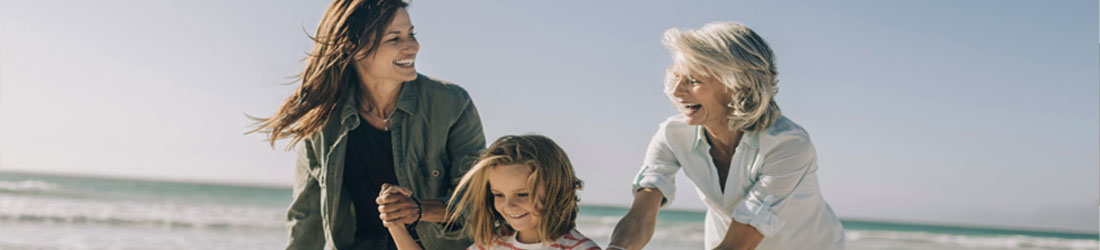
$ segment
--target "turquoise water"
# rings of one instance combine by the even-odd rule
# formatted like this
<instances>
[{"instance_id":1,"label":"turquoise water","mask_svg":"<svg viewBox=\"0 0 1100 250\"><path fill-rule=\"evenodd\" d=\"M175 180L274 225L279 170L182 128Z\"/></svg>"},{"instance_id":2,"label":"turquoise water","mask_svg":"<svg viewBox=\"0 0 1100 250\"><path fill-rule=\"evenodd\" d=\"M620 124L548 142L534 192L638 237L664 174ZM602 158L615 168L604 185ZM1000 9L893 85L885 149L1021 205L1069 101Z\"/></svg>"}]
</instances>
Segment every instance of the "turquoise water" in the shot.
<instances>
[{"instance_id":1,"label":"turquoise water","mask_svg":"<svg viewBox=\"0 0 1100 250\"><path fill-rule=\"evenodd\" d=\"M287 239L284 224L285 210L290 201L290 188L241 186L62 176L0 172L0 242L0 249L280 249ZM1100 249L1100 235L1090 234L1001 229L853 220L843 220L848 249ZM701 249L703 236L703 212L664 210L659 214L657 230L647 249ZM577 222L579 230L602 245L606 244L615 225L628 210L621 207L584 205Z\"/></svg>"}]
</instances>

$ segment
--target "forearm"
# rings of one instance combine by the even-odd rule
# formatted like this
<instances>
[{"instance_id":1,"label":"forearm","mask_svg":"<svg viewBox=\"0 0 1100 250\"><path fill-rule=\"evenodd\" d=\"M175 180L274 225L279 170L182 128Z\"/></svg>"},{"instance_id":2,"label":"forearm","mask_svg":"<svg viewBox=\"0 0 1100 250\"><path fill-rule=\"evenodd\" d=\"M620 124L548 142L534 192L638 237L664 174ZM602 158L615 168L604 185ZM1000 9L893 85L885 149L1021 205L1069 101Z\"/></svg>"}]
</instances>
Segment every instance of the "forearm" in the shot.
<instances>
[{"instance_id":1,"label":"forearm","mask_svg":"<svg viewBox=\"0 0 1100 250\"><path fill-rule=\"evenodd\" d=\"M655 229L658 211L660 207L660 203L663 198L660 192L655 189L642 189L636 193L634 202L630 210L619 222L613 231L610 245L617 246L632 250L641 249L648 243L654 233Z\"/></svg>"},{"instance_id":2,"label":"forearm","mask_svg":"<svg viewBox=\"0 0 1100 250\"><path fill-rule=\"evenodd\" d=\"M446 222L446 217L447 211L443 201L435 200L421 200L421 204L423 213L420 220L430 222Z\"/></svg>"},{"instance_id":3,"label":"forearm","mask_svg":"<svg viewBox=\"0 0 1100 250\"><path fill-rule=\"evenodd\" d=\"M422 250L406 229L402 226L393 226L388 228L389 231L396 245L399 250Z\"/></svg>"},{"instance_id":4,"label":"forearm","mask_svg":"<svg viewBox=\"0 0 1100 250\"><path fill-rule=\"evenodd\" d=\"M752 250L756 248L758 244L762 241L763 235L760 233L752 226L733 221L730 226L722 241L716 249L743 250Z\"/></svg>"}]
</instances>

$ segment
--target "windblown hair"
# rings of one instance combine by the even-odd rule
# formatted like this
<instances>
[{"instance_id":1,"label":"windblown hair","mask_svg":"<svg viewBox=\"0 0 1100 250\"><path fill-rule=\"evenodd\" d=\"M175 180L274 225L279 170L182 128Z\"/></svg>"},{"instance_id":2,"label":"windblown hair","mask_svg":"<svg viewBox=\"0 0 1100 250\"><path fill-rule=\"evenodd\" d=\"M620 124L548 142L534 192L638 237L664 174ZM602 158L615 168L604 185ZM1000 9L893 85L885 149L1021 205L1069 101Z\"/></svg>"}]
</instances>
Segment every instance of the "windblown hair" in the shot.
<instances>
[{"instance_id":1,"label":"windblown hair","mask_svg":"<svg viewBox=\"0 0 1100 250\"><path fill-rule=\"evenodd\" d=\"M731 22L711 22L696 30L682 31L674 28L667 30L664 34L663 42L672 55L675 67L693 74L703 74L715 77L730 90L732 102L727 105L733 109L729 117L729 131L757 132L768 128L780 118L781 112L774 99L778 91L778 81L774 55L768 43L751 29L739 23ZM671 97L676 82L674 74L670 72L666 74L665 91Z\"/></svg>"},{"instance_id":2,"label":"windblown hair","mask_svg":"<svg viewBox=\"0 0 1100 250\"><path fill-rule=\"evenodd\" d=\"M489 246L497 239L515 232L494 208L494 200L488 178L490 170L498 166L521 165L529 167L532 172L528 177L527 184L531 191L535 211L541 218L538 225L538 235L541 242L548 243L566 235L574 228L577 215L579 198L576 192L583 187L583 182L576 178L573 168L565 152L549 138L539 135L523 135L519 136L504 136L492 144L480 157L478 162L464 175L449 203L448 225L465 217L464 231L472 238L475 244L482 246Z\"/></svg>"},{"instance_id":3,"label":"windblown hair","mask_svg":"<svg viewBox=\"0 0 1100 250\"><path fill-rule=\"evenodd\" d=\"M358 96L358 76L354 69L354 63L357 55L369 55L379 44L385 28L391 23L398 9L407 7L409 3L399 0L336 0L326 10L314 36L310 37L314 42L312 52L303 60L307 62L302 73L298 75L301 84L297 91L287 98L271 118L254 118L257 122L257 128L249 132L269 133L269 141L273 147L277 139L291 138L288 149L293 147L296 143L320 130L337 110L343 102L349 91L353 91L354 96Z\"/></svg>"}]
</instances>

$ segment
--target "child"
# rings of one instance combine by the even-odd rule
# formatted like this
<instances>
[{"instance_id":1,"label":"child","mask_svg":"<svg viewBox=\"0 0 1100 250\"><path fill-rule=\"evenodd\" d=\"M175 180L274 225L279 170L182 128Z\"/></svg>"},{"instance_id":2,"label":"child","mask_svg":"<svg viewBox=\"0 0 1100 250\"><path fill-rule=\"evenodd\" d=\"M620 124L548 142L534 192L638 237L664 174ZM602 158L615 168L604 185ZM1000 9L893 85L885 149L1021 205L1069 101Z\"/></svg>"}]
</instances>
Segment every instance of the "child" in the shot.
<instances>
[{"instance_id":1,"label":"child","mask_svg":"<svg viewBox=\"0 0 1100 250\"><path fill-rule=\"evenodd\" d=\"M540 135L504 136L495 142L481 155L479 160L463 177L449 203L448 219L451 224L464 217L464 230L475 242L468 248L473 250L520 249L555 249L600 250L599 246L576 230L575 225L578 209L577 191L584 185L575 175L570 162L564 151L548 138ZM402 225L387 225L399 249L421 249ZM381 192L400 192L407 195L412 193L397 186L389 186Z\"/></svg>"}]
</instances>

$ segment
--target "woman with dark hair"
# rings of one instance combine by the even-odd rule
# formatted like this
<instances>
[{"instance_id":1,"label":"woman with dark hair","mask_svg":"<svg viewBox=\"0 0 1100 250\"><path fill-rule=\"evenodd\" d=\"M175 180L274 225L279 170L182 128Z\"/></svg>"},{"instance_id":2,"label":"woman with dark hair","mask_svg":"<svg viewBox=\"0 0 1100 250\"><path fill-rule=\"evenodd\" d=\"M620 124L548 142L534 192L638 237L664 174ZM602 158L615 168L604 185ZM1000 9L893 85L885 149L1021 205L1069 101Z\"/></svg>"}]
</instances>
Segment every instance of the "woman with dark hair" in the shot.
<instances>
[{"instance_id":1,"label":"woman with dark hair","mask_svg":"<svg viewBox=\"0 0 1100 250\"><path fill-rule=\"evenodd\" d=\"M419 242L425 249L462 249L471 244L468 238L443 229L446 214L444 201L448 199L458 181L484 148L485 142L479 115L467 92L461 87L420 75L414 68L419 46L406 8L408 4L398 0L336 0L325 12L314 38L315 43L301 76L301 87L289 97L272 117L260 120L257 130L268 133L272 145L279 139L290 138L290 147L297 147L298 157L292 203L287 214L290 238L286 249L397 249L383 223L404 225L419 238ZM377 195L385 182L410 189L412 194Z\"/></svg>"}]
</instances>

